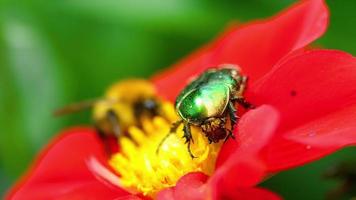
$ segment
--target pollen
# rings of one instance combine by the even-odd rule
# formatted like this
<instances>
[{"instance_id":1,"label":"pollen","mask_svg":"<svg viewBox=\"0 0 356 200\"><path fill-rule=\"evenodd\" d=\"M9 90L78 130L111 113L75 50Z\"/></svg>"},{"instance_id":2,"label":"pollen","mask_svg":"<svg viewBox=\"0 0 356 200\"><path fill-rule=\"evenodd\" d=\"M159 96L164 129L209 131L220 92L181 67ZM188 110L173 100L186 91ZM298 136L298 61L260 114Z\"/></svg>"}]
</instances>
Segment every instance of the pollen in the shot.
<instances>
[{"instance_id":1,"label":"pollen","mask_svg":"<svg viewBox=\"0 0 356 200\"><path fill-rule=\"evenodd\" d=\"M132 192L141 193L147 196L153 197L162 189L174 186L179 179L184 175L190 172L202 172L210 176L214 170L216 158L222 142L209 144L210 143L198 127L192 127L192 133L194 141L191 145L191 151L197 158L192 159L187 149L187 145L183 137L182 125L178 128L176 133L170 135L164 142L157 153L157 149L161 141L169 132L171 124L179 119L178 118L171 103L166 102L162 105L163 114L159 117L144 120L142 127L129 127L128 136L119 138L120 152L113 154L109 161L110 166L120 175L120 184L128 190Z\"/></svg>"}]
</instances>

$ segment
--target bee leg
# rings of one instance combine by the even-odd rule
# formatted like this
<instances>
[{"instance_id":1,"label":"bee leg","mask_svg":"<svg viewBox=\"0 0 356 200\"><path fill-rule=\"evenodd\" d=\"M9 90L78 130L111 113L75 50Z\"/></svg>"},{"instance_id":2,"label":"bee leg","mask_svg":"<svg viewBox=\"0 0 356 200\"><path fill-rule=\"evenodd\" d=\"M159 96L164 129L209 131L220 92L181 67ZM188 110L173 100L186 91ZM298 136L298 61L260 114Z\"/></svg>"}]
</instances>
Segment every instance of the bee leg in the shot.
<instances>
[{"instance_id":1,"label":"bee leg","mask_svg":"<svg viewBox=\"0 0 356 200\"><path fill-rule=\"evenodd\" d=\"M97 132L97 134L103 143L104 148L105 152L107 155L111 155L113 152L111 150L108 140L107 136L103 130L97 125L95 125L95 128Z\"/></svg>"},{"instance_id":2,"label":"bee leg","mask_svg":"<svg viewBox=\"0 0 356 200\"><path fill-rule=\"evenodd\" d=\"M113 132L115 136L116 137L118 138L122 133L121 134L121 129L119 123L119 119L115 112L111 109L109 110L108 110L106 114L107 116L108 121L109 121L112 126Z\"/></svg>"},{"instance_id":3,"label":"bee leg","mask_svg":"<svg viewBox=\"0 0 356 200\"><path fill-rule=\"evenodd\" d=\"M165 141L171 134L175 134L177 129L179 126L183 121L181 120L174 122L171 127L169 132L160 142L156 150L156 154L158 154L161 146L162 146Z\"/></svg>"}]
</instances>

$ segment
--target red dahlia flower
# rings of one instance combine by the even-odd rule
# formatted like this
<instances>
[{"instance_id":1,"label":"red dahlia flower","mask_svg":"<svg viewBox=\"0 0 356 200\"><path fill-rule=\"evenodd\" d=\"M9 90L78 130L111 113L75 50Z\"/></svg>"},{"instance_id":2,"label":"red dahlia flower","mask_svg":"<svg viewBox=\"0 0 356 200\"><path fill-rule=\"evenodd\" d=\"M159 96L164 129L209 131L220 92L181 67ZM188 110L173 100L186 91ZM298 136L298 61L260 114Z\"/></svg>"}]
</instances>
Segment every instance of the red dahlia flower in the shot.
<instances>
[{"instance_id":1,"label":"red dahlia flower","mask_svg":"<svg viewBox=\"0 0 356 200\"><path fill-rule=\"evenodd\" d=\"M356 144L356 60L353 56L343 52L334 50L308 50L307 45L324 33L328 22L328 12L323 0L312 0L300 2L278 15L270 19L251 23L243 26L231 27L222 36L191 55L170 69L154 77L153 81L160 95L172 101L191 77L199 74L208 68L224 63L239 64L244 75L250 76L249 87L246 91L245 97L255 105L256 109L248 111L243 115L234 131L236 140L228 140L222 147L218 155L215 168L209 176L193 170L179 179L174 186L159 191L154 196L160 199L279 199L278 195L255 186L270 174L294 167L316 160L345 146ZM107 164L108 160L103 147L92 128L74 128L63 132L40 155L32 167L7 195L7 199L131 199L150 198L141 194L131 194L130 189L120 188L120 179Z\"/></svg>"}]
</instances>

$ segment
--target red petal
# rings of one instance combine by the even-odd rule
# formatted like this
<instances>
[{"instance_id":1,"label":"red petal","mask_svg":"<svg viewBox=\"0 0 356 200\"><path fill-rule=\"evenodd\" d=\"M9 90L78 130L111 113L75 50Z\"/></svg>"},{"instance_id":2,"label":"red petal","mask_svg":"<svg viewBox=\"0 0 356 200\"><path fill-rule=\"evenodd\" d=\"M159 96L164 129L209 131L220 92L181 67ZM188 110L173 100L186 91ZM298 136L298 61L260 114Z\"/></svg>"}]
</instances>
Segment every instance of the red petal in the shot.
<instances>
[{"instance_id":1,"label":"red petal","mask_svg":"<svg viewBox=\"0 0 356 200\"><path fill-rule=\"evenodd\" d=\"M265 167L256 155L255 157L251 156L239 155L244 158L241 159L235 155L219 168L217 169L209 181L209 183L213 189L212 190L212 194L215 198L219 199L218 197L222 195L227 193L231 193L239 188L244 187L253 187L263 179L265 175ZM235 159L237 161L232 161Z\"/></svg>"},{"instance_id":2,"label":"red petal","mask_svg":"<svg viewBox=\"0 0 356 200\"><path fill-rule=\"evenodd\" d=\"M212 50L211 45L202 48L193 53L189 56L175 65L165 71L164 71L153 77L153 81L156 87L159 94L167 100L174 101L179 92L183 89L191 77L195 76L201 73L206 69L213 66L211 59L211 52Z\"/></svg>"},{"instance_id":3,"label":"red petal","mask_svg":"<svg viewBox=\"0 0 356 200\"><path fill-rule=\"evenodd\" d=\"M174 187L172 188L168 188L161 191L157 194L156 199L159 200L174 200Z\"/></svg>"},{"instance_id":4,"label":"red petal","mask_svg":"<svg viewBox=\"0 0 356 200\"><path fill-rule=\"evenodd\" d=\"M339 149L342 147L349 145L356 145L356 126L355 122L356 118L356 106L350 106L341 110L319 118L286 132L283 138L277 138L269 145L267 154L269 167L269 171L276 171L287 168L293 167L318 159Z\"/></svg>"},{"instance_id":5,"label":"red petal","mask_svg":"<svg viewBox=\"0 0 356 200\"><path fill-rule=\"evenodd\" d=\"M321 158L337 150L339 148L324 148L312 147L309 145L299 143L292 140L287 139L280 137L273 139L273 141L261 151L265 164L267 168L266 170L272 173L291 168L299 166L304 164Z\"/></svg>"},{"instance_id":6,"label":"red petal","mask_svg":"<svg viewBox=\"0 0 356 200\"><path fill-rule=\"evenodd\" d=\"M10 192L7 197L9 199L94 199L112 199L129 194L127 192L106 182L101 181L95 177L93 173L88 167L88 162L91 158L95 158L99 163L106 163L106 159L103 147L98 139L94 130L89 128L73 128L66 131L57 138L43 151L34 163L33 167L29 170L23 178Z\"/></svg>"},{"instance_id":7,"label":"red petal","mask_svg":"<svg viewBox=\"0 0 356 200\"><path fill-rule=\"evenodd\" d=\"M355 144L355 126L353 122L356 117L356 113L353 106L347 106L356 104L356 59L351 55L338 51L318 50L320 51L312 51L298 55L280 64L263 79L249 90L247 95L250 100L255 103L267 103L272 105L278 109L281 114L281 125L278 129L278 136L267 147L264 155L271 171L297 166L321 157L336 150L344 145Z\"/></svg>"},{"instance_id":8,"label":"red petal","mask_svg":"<svg viewBox=\"0 0 356 200\"><path fill-rule=\"evenodd\" d=\"M356 145L356 105L348 106L341 110L322 117L316 120L312 121L292 130L284 135L288 138L292 140L309 145L308 148L315 147L342 147L348 145Z\"/></svg>"},{"instance_id":9,"label":"red petal","mask_svg":"<svg viewBox=\"0 0 356 200\"><path fill-rule=\"evenodd\" d=\"M210 199L207 197L206 182L208 180L208 176L202 173L198 172L195 173L190 173L180 178L175 187L163 190L164 191L159 192L158 196L157 197L158 200L165 200L169 199L176 200L187 200L185 199L194 200L199 200Z\"/></svg>"},{"instance_id":10,"label":"red petal","mask_svg":"<svg viewBox=\"0 0 356 200\"><path fill-rule=\"evenodd\" d=\"M218 63L234 63L240 65L246 75L247 74L252 82L261 77L270 70L277 61L292 51L304 47L319 37L325 32L328 22L328 12L323 0L311 0L309 1L302 1L296 4L287 10L268 20L256 22L250 25L238 29L227 35L223 41L219 43L217 52L214 56Z\"/></svg>"},{"instance_id":11,"label":"red petal","mask_svg":"<svg viewBox=\"0 0 356 200\"><path fill-rule=\"evenodd\" d=\"M243 188L235 187L235 189L224 193L221 193L217 196L209 196L214 186L208 182L208 177L202 173L198 172L190 173L182 177L177 183L176 187L166 189L158 193L157 198L159 200L187 200L185 199L194 200L198 200L211 199L215 200L222 199L233 199L256 200L280 200L281 198L277 195L267 190L258 188L253 188L245 187Z\"/></svg>"},{"instance_id":12,"label":"red petal","mask_svg":"<svg viewBox=\"0 0 356 200\"><path fill-rule=\"evenodd\" d=\"M235 186L234 190L226 191L215 196L210 196L213 194L212 191L216 190L216 185L211 184L211 182L205 174L198 172L190 173L182 177L177 183L176 187L169 188L159 192L157 196L157 200L187 200L185 199L194 200L198 200L211 199L215 200L222 199L233 199L256 200L280 200L281 198L277 195L267 190L258 188L242 187L242 188Z\"/></svg>"},{"instance_id":13,"label":"red petal","mask_svg":"<svg viewBox=\"0 0 356 200\"><path fill-rule=\"evenodd\" d=\"M190 77L199 74L208 68L224 63L233 63L241 66L245 74L248 74L252 82L260 77L269 71L277 61L292 51L301 48L305 46L323 34L327 26L328 18L328 12L323 0L311 0L309 1L302 1L293 6L275 17L268 20L255 22L242 27L237 27L231 28L221 37L207 46L199 50L167 71L153 78L153 80L160 94L170 100L173 100L181 89L185 86Z\"/></svg>"}]
</instances>

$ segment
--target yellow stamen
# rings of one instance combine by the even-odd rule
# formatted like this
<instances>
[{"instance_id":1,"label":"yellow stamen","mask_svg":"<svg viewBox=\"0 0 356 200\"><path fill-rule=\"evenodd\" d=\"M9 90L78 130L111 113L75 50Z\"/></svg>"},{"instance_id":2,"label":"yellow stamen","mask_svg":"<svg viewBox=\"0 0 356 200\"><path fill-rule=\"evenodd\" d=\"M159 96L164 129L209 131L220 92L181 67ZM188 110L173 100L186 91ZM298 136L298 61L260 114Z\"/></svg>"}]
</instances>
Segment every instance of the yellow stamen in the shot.
<instances>
[{"instance_id":1,"label":"yellow stamen","mask_svg":"<svg viewBox=\"0 0 356 200\"><path fill-rule=\"evenodd\" d=\"M161 117L156 117L153 119L144 120L142 129L135 127L130 127L129 130L130 139L126 137L122 137L118 140L122 151L113 155L109 161L109 163L120 176L121 184L129 190L138 192L148 196L154 197L157 192L168 187L174 186L179 179L184 175L190 172L202 172L210 176L214 170L216 158L222 142L210 144L200 129L196 127L192 127L192 133L194 141L191 145L192 152L197 158L192 159L187 150L187 145L182 137L183 135L182 126L179 127L176 134L171 134L162 145L157 155L156 151L158 146L161 141L169 131L172 123L178 120L172 104L167 102L163 104L163 111L165 118Z\"/></svg>"}]
</instances>

